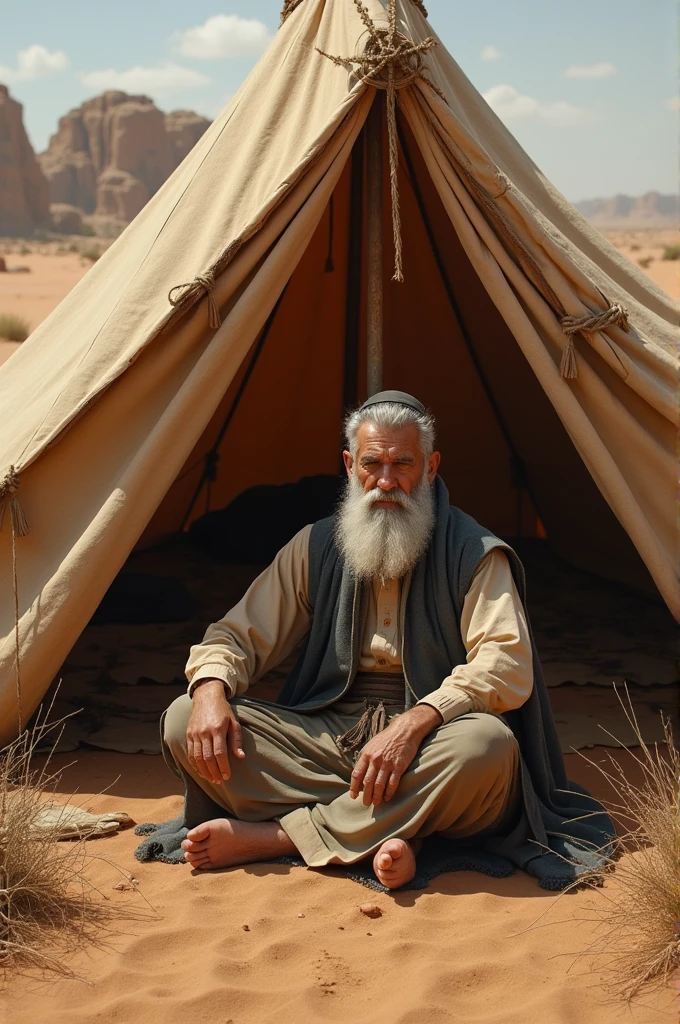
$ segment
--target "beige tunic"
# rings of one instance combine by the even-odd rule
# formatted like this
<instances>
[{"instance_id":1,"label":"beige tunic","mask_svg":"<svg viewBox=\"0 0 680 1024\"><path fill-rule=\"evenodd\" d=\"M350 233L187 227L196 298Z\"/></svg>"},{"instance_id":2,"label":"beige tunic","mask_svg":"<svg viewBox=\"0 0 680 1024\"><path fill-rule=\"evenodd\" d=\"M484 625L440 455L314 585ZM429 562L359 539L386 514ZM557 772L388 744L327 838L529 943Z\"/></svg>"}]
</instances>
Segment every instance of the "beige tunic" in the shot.
<instances>
[{"instance_id":1,"label":"beige tunic","mask_svg":"<svg viewBox=\"0 0 680 1024\"><path fill-rule=\"evenodd\" d=\"M269 567L254 581L242 599L221 619L209 627L202 642L192 647L186 669L190 696L196 683L209 677L222 680L230 696L243 695L251 682L255 682L292 652L311 626L312 612L308 596L308 578L310 525L305 527L281 549ZM525 615L505 554L495 549L481 561L465 599L461 617L461 633L467 653L466 664L454 667L437 689L418 702L437 708L445 723L470 712L502 713L521 706L529 696L533 682L533 658ZM361 671L399 671L401 667L401 644L399 606L402 589L400 580L374 581L362 635L360 662Z\"/></svg>"}]
</instances>

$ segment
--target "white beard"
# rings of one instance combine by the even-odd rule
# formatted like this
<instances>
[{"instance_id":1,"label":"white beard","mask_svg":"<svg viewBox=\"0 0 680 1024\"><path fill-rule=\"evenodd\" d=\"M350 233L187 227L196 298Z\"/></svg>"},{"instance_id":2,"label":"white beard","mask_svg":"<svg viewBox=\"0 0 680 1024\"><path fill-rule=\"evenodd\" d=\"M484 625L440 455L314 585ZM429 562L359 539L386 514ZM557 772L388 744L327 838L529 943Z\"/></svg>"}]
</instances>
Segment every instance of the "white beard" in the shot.
<instances>
[{"instance_id":1,"label":"white beard","mask_svg":"<svg viewBox=\"0 0 680 1024\"><path fill-rule=\"evenodd\" d=\"M435 524L435 508L433 486L427 481L427 466L422 479L408 496L400 488L387 493L377 488L365 493L356 474L350 476L339 508L336 537L340 550L352 575L362 580L401 578L413 569L428 547ZM373 507L375 501L395 501L394 509Z\"/></svg>"}]
</instances>

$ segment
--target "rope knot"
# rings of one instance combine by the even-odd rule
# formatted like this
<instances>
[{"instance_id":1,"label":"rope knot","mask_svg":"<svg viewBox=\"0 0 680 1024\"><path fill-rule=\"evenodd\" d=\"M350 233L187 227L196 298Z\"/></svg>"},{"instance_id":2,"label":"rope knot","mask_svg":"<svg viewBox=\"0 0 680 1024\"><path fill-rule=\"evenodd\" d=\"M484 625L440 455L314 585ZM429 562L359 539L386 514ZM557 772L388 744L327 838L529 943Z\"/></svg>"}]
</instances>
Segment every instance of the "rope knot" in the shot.
<instances>
[{"instance_id":1,"label":"rope knot","mask_svg":"<svg viewBox=\"0 0 680 1024\"><path fill-rule=\"evenodd\" d=\"M175 286L168 292L168 300L174 308L189 308L206 295L208 299L209 325L212 329L217 329L221 324L219 312L214 296L215 276L211 270L202 274L198 274L193 281ZM179 291L179 296L175 296Z\"/></svg>"},{"instance_id":2,"label":"rope knot","mask_svg":"<svg viewBox=\"0 0 680 1024\"><path fill-rule=\"evenodd\" d=\"M496 173L496 179L499 189L498 193L493 197L496 199L503 197L507 192L510 186L510 182L506 175L502 171L498 170Z\"/></svg>"},{"instance_id":3,"label":"rope knot","mask_svg":"<svg viewBox=\"0 0 680 1024\"><path fill-rule=\"evenodd\" d=\"M628 311L619 303L611 303L607 310L595 313L589 313L579 317L568 315L561 317L560 322L563 331L567 336L567 343L563 352L560 368L561 376L566 379L574 379L579 375L575 357L574 340L574 335L578 333L585 335L605 330L610 327L617 325L626 333L630 332L630 326L628 318Z\"/></svg>"},{"instance_id":4,"label":"rope knot","mask_svg":"<svg viewBox=\"0 0 680 1024\"><path fill-rule=\"evenodd\" d=\"M334 56L316 48L318 52L338 66L353 70L360 80L377 89L387 91L387 118L389 147L390 179L395 265L393 280L403 281L401 228L398 185L398 145L396 111L396 92L419 78L426 83L444 99L443 94L425 75L423 55L438 43L431 36L416 44L397 29L397 17L396 0L389 0L388 10L389 28L378 28L373 22L367 9L361 0L353 1L368 34L368 38L362 53L349 57ZM422 10L422 4L418 2L417 6Z\"/></svg>"},{"instance_id":5,"label":"rope knot","mask_svg":"<svg viewBox=\"0 0 680 1024\"><path fill-rule=\"evenodd\" d=\"M286 20L301 4L304 0L284 0L280 18L280 25L282 25ZM410 0L414 5L423 15L426 19L428 16L428 12L424 5L423 0Z\"/></svg>"},{"instance_id":6,"label":"rope knot","mask_svg":"<svg viewBox=\"0 0 680 1024\"><path fill-rule=\"evenodd\" d=\"M22 507L16 495L20 484L19 476L14 466L10 466L5 476L0 483L0 532L3 526L5 514L8 508L10 515L10 526L13 536L23 537L29 534L30 528Z\"/></svg>"}]
</instances>

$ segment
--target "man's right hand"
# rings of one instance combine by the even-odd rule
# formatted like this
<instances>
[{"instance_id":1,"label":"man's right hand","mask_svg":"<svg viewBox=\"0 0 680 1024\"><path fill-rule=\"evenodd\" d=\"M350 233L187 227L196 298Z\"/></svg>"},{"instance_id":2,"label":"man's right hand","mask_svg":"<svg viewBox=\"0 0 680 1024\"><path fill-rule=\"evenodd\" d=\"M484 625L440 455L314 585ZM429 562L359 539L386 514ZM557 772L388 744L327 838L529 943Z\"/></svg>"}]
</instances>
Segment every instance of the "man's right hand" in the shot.
<instances>
[{"instance_id":1,"label":"man's right hand","mask_svg":"<svg viewBox=\"0 0 680 1024\"><path fill-rule=\"evenodd\" d=\"M189 762L199 775L208 781L218 784L230 778L229 750L238 758L244 758L242 734L238 719L225 694L222 680L203 681L195 690L192 699L193 706L187 729L187 751Z\"/></svg>"}]
</instances>

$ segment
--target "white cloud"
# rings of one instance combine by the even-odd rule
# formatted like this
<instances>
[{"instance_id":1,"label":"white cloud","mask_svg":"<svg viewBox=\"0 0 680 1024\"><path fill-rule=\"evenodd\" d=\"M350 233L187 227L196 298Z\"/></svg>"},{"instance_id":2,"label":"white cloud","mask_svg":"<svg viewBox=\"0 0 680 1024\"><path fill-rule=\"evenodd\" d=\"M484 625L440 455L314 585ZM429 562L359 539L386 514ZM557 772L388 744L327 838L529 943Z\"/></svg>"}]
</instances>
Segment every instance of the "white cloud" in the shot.
<instances>
[{"instance_id":1,"label":"white cloud","mask_svg":"<svg viewBox=\"0 0 680 1024\"><path fill-rule=\"evenodd\" d=\"M611 62L601 62L591 65L571 65L567 67L564 73L564 77L570 79L602 79L614 76L618 73L616 68Z\"/></svg>"},{"instance_id":2,"label":"white cloud","mask_svg":"<svg viewBox=\"0 0 680 1024\"><path fill-rule=\"evenodd\" d=\"M64 71L69 65L69 60L66 54L61 51L50 51L41 44L33 44L25 49L17 52L16 68L0 66L0 78L8 82L34 80Z\"/></svg>"},{"instance_id":3,"label":"white cloud","mask_svg":"<svg viewBox=\"0 0 680 1024\"><path fill-rule=\"evenodd\" d=\"M207 86L210 81L208 77L191 69L186 68L171 62L158 67L135 66L123 71L118 71L112 68L85 73L80 76L81 82L88 88L97 92L111 89L134 93L142 93L160 96L169 95L179 91Z\"/></svg>"},{"instance_id":4,"label":"white cloud","mask_svg":"<svg viewBox=\"0 0 680 1024\"><path fill-rule=\"evenodd\" d=\"M220 14L208 18L202 25L173 33L169 40L174 51L186 57L208 60L229 57L258 56L265 50L272 38L265 24L259 20L242 18L237 15Z\"/></svg>"},{"instance_id":5,"label":"white cloud","mask_svg":"<svg viewBox=\"0 0 680 1024\"><path fill-rule=\"evenodd\" d=\"M484 61L495 61L501 57L501 52L493 45L486 45L481 52L481 59Z\"/></svg>"},{"instance_id":6,"label":"white cloud","mask_svg":"<svg viewBox=\"0 0 680 1024\"><path fill-rule=\"evenodd\" d=\"M570 126L588 123L593 120L594 114L585 108L576 106L562 100L558 101L542 102L530 96L520 94L512 85L500 84L492 87L483 93L484 98L502 120L534 120L564 126Z\"/></svg>"},{"instance_id":7,"label":"white cloud","mask_svg":"<svg viewBox=\"0 0 680 1024\"><path fill-rule=\"evenodd\" d=\"M674 96L669 98L664 101L664 107L668 110L676 112L680 110L680 97Z\"/></svg>"}]
</instances>

